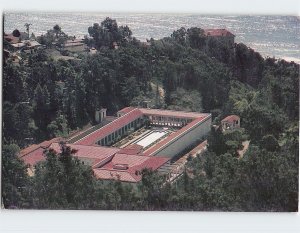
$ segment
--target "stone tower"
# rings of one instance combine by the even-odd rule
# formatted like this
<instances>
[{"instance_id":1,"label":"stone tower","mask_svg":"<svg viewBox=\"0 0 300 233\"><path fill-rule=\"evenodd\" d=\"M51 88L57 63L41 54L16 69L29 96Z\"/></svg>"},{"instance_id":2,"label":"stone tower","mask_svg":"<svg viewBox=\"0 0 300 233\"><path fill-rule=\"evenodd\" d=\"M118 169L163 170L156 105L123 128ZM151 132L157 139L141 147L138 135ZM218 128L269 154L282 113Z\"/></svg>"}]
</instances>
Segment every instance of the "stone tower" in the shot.
<instances>
[{"instance_id":1,"label":"stone tower","mask_svg":"<svg viewBox=\"0 0 300 233\"><path fill-rule=\"evenodd\" d=\"M106 117L106 113L107 109L106 108L102 108L99 110L98 108L95 112L95 119L96 123L101 123Z\"/></svg>"}]
</instances>

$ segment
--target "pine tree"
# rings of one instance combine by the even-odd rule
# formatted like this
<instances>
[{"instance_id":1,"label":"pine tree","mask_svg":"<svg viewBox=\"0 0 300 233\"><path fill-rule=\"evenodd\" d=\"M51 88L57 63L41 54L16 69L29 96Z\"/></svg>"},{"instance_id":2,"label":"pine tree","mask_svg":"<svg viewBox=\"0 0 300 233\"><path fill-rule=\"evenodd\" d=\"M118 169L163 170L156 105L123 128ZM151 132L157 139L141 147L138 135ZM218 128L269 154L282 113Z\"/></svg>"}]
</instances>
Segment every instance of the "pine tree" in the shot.
<instances>
[{"instance_id":1,"label":"pine tree","mask_svg":"<svg viewBox=\"0 0 300 233\"><path fill-rule=\"evenodd\" d=\"M60 152L57 152L51 149L45 153L46 157L46 161L41 163L36 166L36 170L34 178L34 195L36 208L65 209L87 209L95 207L94 202L96 192L95 185L95 179L91 167L84 165L82 161L75 157L76 151L67 146L63 142L60 145Z\"/></svg>"},{"instance_id":2,"label":"pine tree","mask_svg":"<svg viewBox=\"0 0 300 233\"><path fill-rule=\"evenodd\" d=\"M27 166L18 158L19 148L16 144L11 144L9 145L3 145L2 150L2 197L3 203L5 208L26 208L30 205L29 198L29 178L27 174Z\"/></svg>"},{"instance_id":3,"label":"pine tree","mask_svg":"<svg viewBox=\"0 0 300 233\"><path fill-rule=\"evenodd\" d=\"M42 88L39 83L34 92L34 97L33 101L34 111L33 117L37 126L39 129L38 135L41 139L45 138L47 130L47 126L50 122L50 111L49 113L50 105L50 96L46 85Z\"/></svg>"}]
</instances>

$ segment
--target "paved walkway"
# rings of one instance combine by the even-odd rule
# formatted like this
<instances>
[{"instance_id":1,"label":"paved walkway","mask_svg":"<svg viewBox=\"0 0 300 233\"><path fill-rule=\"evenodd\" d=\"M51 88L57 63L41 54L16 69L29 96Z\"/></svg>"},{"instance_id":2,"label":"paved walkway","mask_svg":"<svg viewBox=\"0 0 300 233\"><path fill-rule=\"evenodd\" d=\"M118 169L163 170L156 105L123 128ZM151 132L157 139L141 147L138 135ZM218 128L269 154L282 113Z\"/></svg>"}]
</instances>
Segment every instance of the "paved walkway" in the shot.
<instances>
[{"instance_id":1,"label":"paved walkway","mask_svg":"<svg viewBox=\"0 0 300 233\"><path fill-rule=\"evenodd\" d=\"M193 158L207 150L207 139L199 144L194 148L179 159L172 164L169 173L169 177L167 181L173 183L176 179L182 175L185 169L185 164L186 164L189 157L190 156Z\"/></svg>"},{"instance_id":2,"label":"paved walkway","mask_svg":"<svg viewBox=\"0 0 300 233\"><path fill-rule=\"evenodd\" d=\"M238 150L239 158L242 158L244 154L248 149L250 142L250 140L242 142L243 148L242 150Z\"/></svg>"}]
</instances>

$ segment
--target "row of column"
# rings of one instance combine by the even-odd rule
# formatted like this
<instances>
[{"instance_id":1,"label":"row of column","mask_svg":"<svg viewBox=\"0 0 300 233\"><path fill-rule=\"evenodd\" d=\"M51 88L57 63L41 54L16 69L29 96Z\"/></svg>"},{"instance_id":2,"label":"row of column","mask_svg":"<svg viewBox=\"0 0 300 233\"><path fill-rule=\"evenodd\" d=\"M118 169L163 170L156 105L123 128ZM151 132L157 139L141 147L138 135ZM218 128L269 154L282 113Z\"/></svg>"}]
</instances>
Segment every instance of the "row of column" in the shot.
<instances>
[{"instance_id":1,"label":"row of column","mask_svg":"<svg viewBox=\"0 0 300 233\"><path fill-rule=\"evenodd\" d=\"M130 130L134 130L139 127L140 127L142 123L142 119L140 118L137 119L129 123L121 128L120 128L114 132L106 136L100 140L99 140L97 144L102 145L100 146L105 146L110 145L115 142L119 140Z\"/></svg>"},{"instance_id":2,"label":"row of column","mask_svg":"<svg viewBox=\"0 0 300 233\"><path fill-rule=\"evenodd\" d=\"M151 124L165 126L172 126L181 127L185 125L186 125L192 121L192 119L182 118L169 117L163 116L149 116L149 117Z\"/></svg>"}]
</instances>

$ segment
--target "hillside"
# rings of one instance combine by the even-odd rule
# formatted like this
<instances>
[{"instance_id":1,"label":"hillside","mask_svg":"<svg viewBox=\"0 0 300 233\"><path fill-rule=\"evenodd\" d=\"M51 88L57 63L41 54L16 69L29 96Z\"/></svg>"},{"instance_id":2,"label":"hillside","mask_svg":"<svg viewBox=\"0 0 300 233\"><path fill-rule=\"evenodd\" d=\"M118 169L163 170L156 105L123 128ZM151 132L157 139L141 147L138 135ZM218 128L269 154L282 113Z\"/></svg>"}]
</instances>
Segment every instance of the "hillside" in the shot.
<instances>
[{"instance_id":1,"label":"hillside","mask_svg":"<svg viewBox=\"0 0 300 233\"><path fill-rule=\"evenodd\" d=\"M8 159L17 151L15 144L21 148L55 137L65 137L72 131L94 122L95 110L100 107L106 107L111 115L126 106L138 106L143 101L150 101L151 107L212 113L214 124L218 124L226 115L235 114L241 117L241 125L244 131L225 136L214 129L209 140L210 146L209 151L203 157L194 159L188 166L192 171L204 171L204 173L195 172L194 178L184 175L176 187L161 186L160 180L152 174L146 173L141 192L130 198L127 194L133 192L127 187L109 185L102 187L103 195L97 194L98 199L91 208L117 209L186 210L275 211L296 211L298 203L298 164L299 78L299 64L273 58L264 58L252 49L243 44L238 44L205 35L204 29L196 28L181 28L168 37L158 40L152 39L147 43L143 43L134 38L128 27L118 26L116 21L108 18L100 24L95 24L87 29L90 35L83 43L98 50L94 54L82 53L76 59L64 60L54 59L47 51L52 45L51 37L55 42L55 33L48 37L36 39L47 47L32 54L21 54L22 59L17 65L7 59L3 67L3 160ZM10 187L17 185L9 177L9 171L24 169L7 162L2 169L8 173L4 174L6 185L4 187L6 206L13 204L8 197L11 193ZM29 181L27 191L18 192L18 208L47 208L47 201L40 206L32 201L26 192L32 189ZM252 142L241 160L237 158L232 148L237 145L242 137ZM103 202L112 192L120 198L104 205ZM63 208L75 208L71 206L62 204ZM35 186L40 181L35 177ZM61 208L57 203L52 208ZM159 94L161 101L156 101ZM155 83L159 84L157 91ZM47 194L35 193L42 196Z\"/></svg>"}]
</instances>

